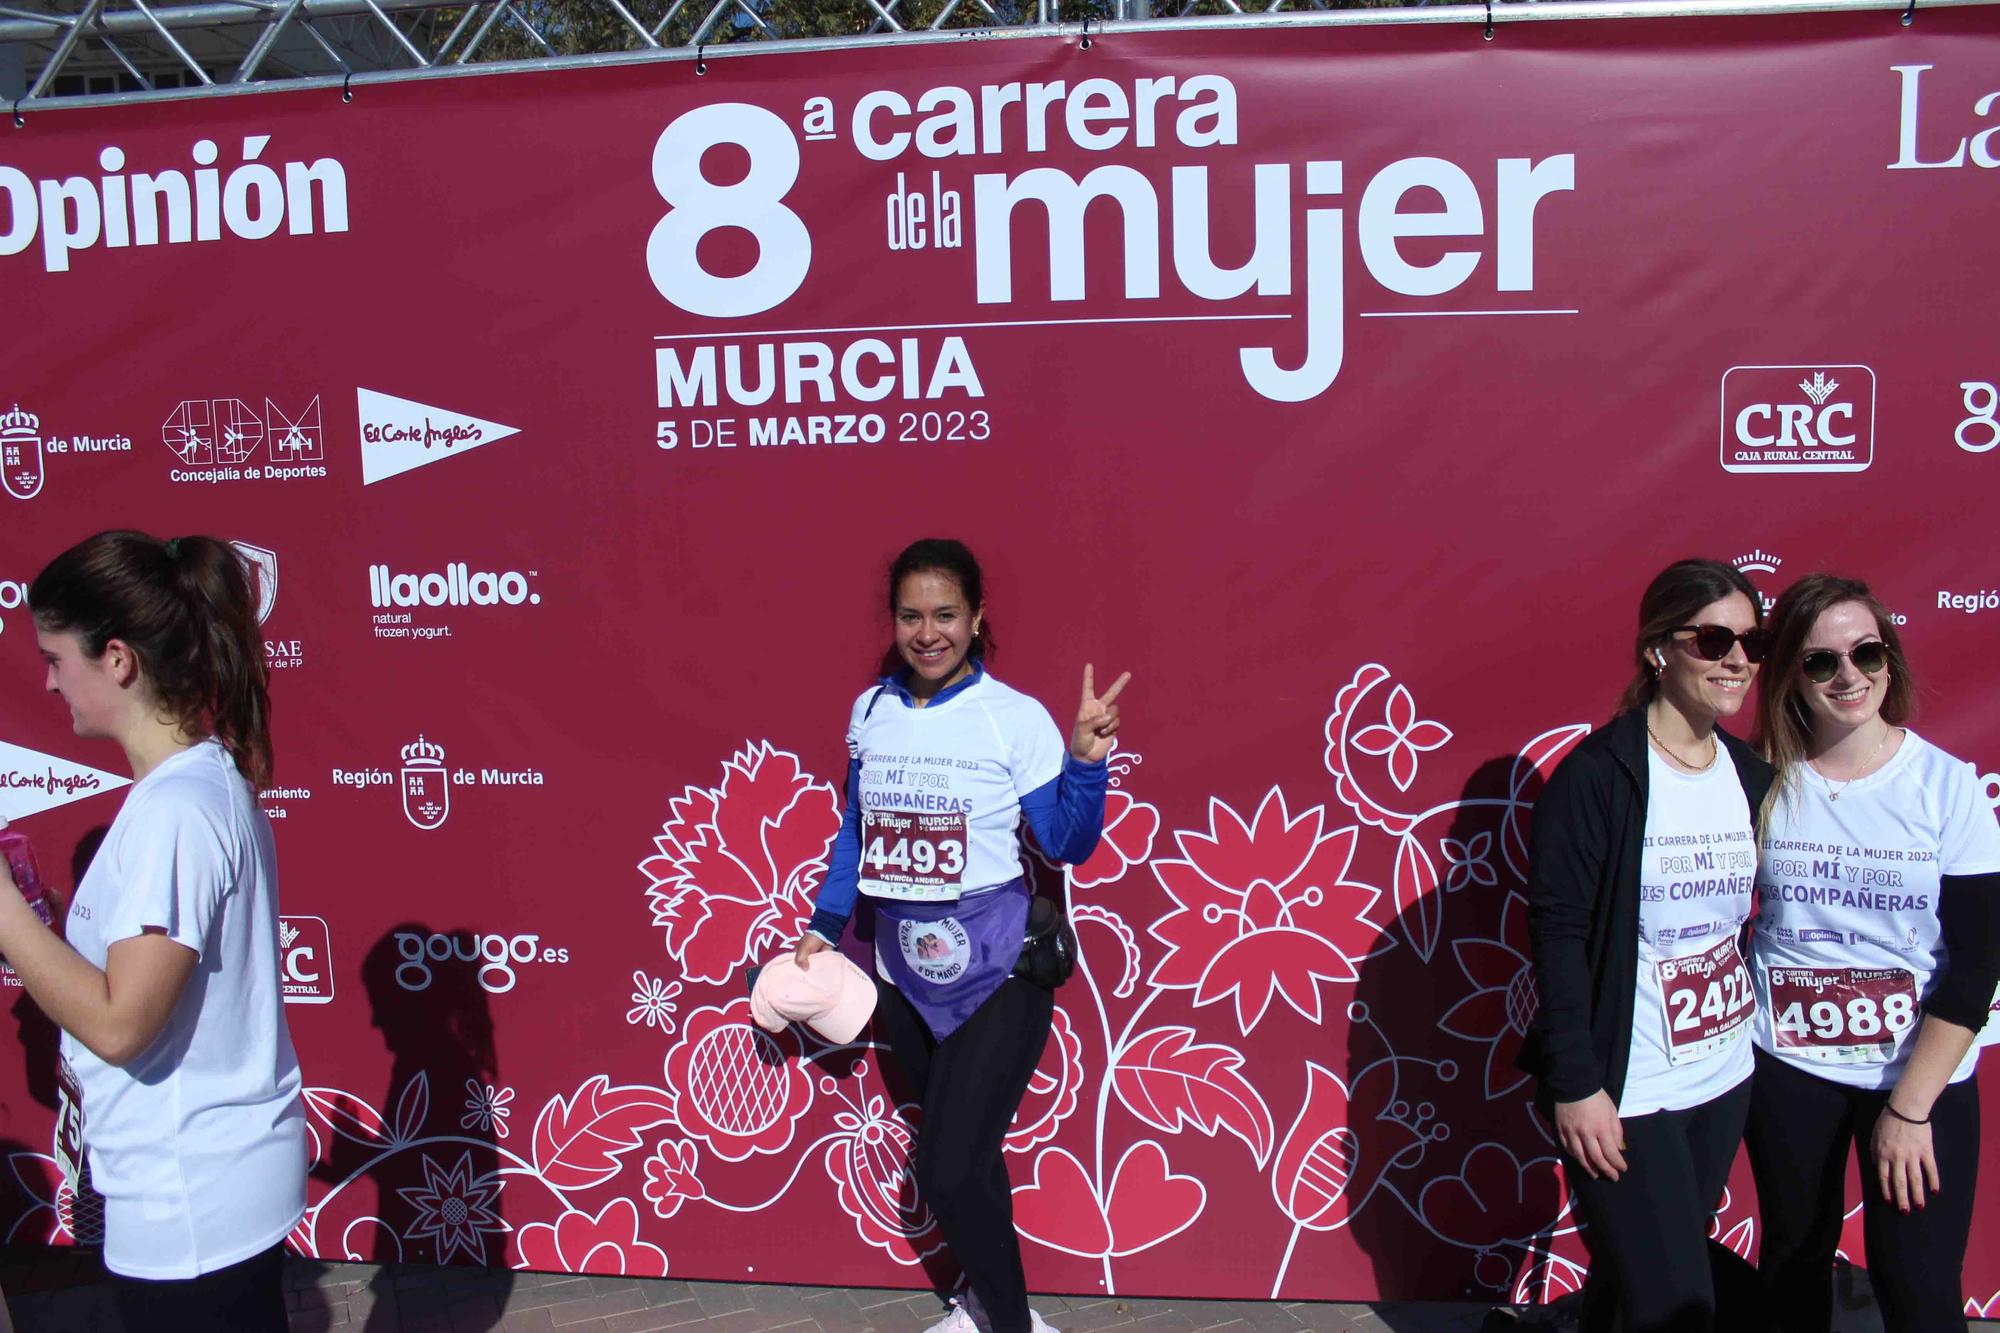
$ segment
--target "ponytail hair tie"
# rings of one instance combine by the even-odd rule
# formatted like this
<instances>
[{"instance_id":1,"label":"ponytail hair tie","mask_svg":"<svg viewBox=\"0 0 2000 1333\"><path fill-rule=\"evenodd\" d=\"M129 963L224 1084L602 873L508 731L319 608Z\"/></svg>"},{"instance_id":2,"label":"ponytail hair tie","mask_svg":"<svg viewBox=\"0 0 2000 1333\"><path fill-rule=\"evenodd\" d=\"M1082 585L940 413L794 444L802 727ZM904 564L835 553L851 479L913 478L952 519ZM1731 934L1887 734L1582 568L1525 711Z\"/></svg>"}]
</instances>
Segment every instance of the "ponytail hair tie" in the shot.
<instances>
[{"instance_id":1,"label":"ponytail hair tie","mask_svg":"<svg viewBox=\"0 0 2000 1333\"><path fill-rule=\"evenodd\" d=\"M181 538L173 538L165 540L164 547L166 556L173 561L179 561L181 554Z\"/></svg>"}]
</instances>

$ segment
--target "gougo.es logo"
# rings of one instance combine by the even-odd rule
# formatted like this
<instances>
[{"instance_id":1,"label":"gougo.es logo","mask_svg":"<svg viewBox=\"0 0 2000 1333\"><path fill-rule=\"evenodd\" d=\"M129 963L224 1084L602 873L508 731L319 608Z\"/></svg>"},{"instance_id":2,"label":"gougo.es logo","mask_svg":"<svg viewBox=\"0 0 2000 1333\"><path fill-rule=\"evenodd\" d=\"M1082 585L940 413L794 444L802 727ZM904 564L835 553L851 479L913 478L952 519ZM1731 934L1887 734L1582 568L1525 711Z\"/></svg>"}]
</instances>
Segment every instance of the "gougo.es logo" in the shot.
<instances>
[{"instance_id":1,"label":"gougo.es logo","mask_svg":"<svg viewBox=\"0 0 2000 1333\"><path fill-rule=\"evenodd\" d=\"M492 994L507 994L519 981L515 966L537 963L560 964L569 962L569 949L542 945L540 934L499 935L468 932L424 933L399 931L392 935L400 960L394 975L398 986L409 992L425 992L435 980L434 964L478 964L477 980L481 988Z\"/></svg>"},{"instance_id":2,"label":"gougo.es logo","mask_svg":"<svg viewBox=\"0 0 2000 1333\"><path fill-rule=\"evenodd\" d=\"M1963 410L1968 414L1955 428L1954 439L1959 448L1971 453L1983 454L2000 445L2000 418L1996 418L1996 409L2000 409L2000 388L1991 382L1967 381L1959 385L1963 395Z\"/></svg>"},{"instance_id":3,"label":"gougo.es logo","mask_svg":"<svg viewBox=\"0 0 2000 1333\"><path fill-rule=\"evenodd\" d=\"M24 611L27 605L27 585L21 581L0 579L0 632L4 632L11 617L9 613Z\"/></svg>"}]
</instances>

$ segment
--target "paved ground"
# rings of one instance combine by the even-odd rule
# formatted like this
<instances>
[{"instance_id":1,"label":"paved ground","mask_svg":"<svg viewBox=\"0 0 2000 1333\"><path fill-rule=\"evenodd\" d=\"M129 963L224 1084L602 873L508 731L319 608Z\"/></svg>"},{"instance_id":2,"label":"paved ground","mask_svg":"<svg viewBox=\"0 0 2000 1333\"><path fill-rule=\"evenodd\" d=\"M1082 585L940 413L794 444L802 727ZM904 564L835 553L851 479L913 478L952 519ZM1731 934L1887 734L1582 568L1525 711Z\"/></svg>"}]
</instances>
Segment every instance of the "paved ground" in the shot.
<instances>
[{"instance_id":1,"label":"paved ground","mask_svg":"<svg viewBox=\"0 0 2000 1333\"><path fill-rule=\"evenodd\" d=\"M294 1333L517 1333L645 1333L652 1330L718 1333L920 1333L943 1313L933 1296L904 1291L768 1286L538 1274L412 1265L341 1265L292 1259L286 1272ZM1093 1297L1041 1297L1035 1305L1063 1333L1118 1329L1226 1333L1479 1333L1488 1307L1429 1303L1373 1305L1165 1301ZM71 1251L9 1250L0 1253L0 1278L18 1333L125 1333L111 1309L95 1257ZM1865 1333L1882 1328L1862 1290L1857 1301L1851 1292L1837 1324L1841 1333ZM2000 1330L2000 1324L1974 1323L1974 1329Z\"/></svg>"}]
</instances>

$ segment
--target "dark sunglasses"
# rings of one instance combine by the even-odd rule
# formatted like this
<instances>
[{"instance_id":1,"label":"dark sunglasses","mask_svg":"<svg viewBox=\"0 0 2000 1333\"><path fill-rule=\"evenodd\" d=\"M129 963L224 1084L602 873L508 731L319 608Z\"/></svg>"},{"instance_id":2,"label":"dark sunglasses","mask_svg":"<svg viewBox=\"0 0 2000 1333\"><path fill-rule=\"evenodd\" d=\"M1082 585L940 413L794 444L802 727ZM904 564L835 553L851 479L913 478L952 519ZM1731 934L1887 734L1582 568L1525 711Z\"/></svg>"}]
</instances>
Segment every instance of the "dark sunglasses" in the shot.
<instances>
[{"instance_id":1,"label":"dark sunglasses","mask_svg":"<svg viewBox=\"0 0 2000 1333\"><path fill-rule=\"evenodd\" d=\"M1761 626L1739 633L1726 626L1710 624L1681 626L1671 631L1674 635L1691 634L1692 638L1682 639L1676 638L1676 642L1691 650L1695 656L1708 661L1720 661L1726 658L1734 646L1741 643L1746 660L1753 664L1763 662L1770 644L1769 632Z\"/></svg>"},{"instance_id":2,"label":"dark sunglasses","mask_svg":"<svg viewBox=\"0 0 2000 1333\"><path fill-rule=\"evenodd\" d=\"M1884 641L1864 641L1846 654L1829 649L1817 649L1806 652L1801 659L1801 666L1808 680L1817 684L1828 683L1838 674L1840 661L1843 657L1852 662L1856 669L1869 676L1880 674L1888 664L1888 650Z\"/></svg>"}]
</instances>

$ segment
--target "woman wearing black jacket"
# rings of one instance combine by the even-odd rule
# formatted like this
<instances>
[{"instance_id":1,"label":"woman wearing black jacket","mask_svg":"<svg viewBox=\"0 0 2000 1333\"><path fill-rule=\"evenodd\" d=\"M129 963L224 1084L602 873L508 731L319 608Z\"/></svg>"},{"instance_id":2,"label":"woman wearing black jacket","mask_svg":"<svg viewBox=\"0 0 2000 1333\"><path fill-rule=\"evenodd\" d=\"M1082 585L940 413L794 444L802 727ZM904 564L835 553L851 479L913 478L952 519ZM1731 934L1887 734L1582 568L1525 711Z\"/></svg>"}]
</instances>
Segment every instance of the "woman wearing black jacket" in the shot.
<instances>
[{"instance_id":1,"label":"woman wearing black jacket","mask_svg":"<svg viewBox=\"0 0 2000 1333\"><path fill-rule=\"evenodd\" d=\"M1756 865L1754 823L1773 773L1748 747L1716 726L1742 708L1766 645L1759 596L1741 573L1720 561L1683 560L1661 571L1641 597L1635 675L1612 722L1579 745L1556 770L1536 806L1531 845L1530 927L1540 1008L1520 1063L1538 1079L1537 1106L1553 1121L1593 1261L1588 1317L1602 1327L1614 1308L1626 1333L1695 1333L1715 1327L1716 1301L1705 1245L1710 1221L1742 1137L1753 1063L1748 1023L1755 1005L1737 937L1751 910Z\"/></svg>"}]
</instances>

